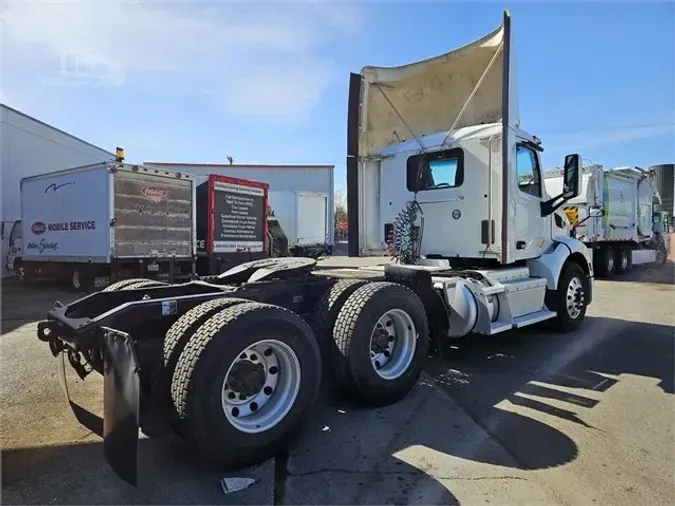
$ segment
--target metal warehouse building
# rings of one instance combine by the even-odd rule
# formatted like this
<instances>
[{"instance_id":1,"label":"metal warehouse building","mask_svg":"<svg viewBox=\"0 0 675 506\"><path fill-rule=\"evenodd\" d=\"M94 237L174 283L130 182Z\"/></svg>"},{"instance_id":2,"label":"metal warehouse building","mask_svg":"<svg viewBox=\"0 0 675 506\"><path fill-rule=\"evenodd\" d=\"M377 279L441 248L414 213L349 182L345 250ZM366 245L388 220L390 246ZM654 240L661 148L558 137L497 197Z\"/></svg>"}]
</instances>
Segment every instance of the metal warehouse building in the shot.
<instances>
[{"instance_id":1,"label":"metal warehouse building","mask_svg":"<svg viewBox=\"0 0 675 506\"><path fill-rule=\"evenodd\" d=\"M20 219L21 202L19 188L20 180L25 177L111 159L116 156L112 153L67 133L5 105L0 103L0 185L1 189L0 212L0 220L2 224L2 274L7 274L5 264L9 236L14 222Z\"/></svg>"}]
</instances>

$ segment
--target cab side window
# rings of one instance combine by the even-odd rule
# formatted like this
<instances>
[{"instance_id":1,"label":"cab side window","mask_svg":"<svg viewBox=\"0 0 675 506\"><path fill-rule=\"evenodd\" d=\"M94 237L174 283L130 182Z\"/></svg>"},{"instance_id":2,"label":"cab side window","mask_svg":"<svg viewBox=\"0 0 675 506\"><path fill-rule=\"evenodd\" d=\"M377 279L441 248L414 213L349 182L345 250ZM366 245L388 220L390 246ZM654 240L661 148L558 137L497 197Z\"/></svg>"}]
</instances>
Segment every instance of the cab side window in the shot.
<instances>
[{"instance_id":1,"label":"cab side window","mask_svg":"<svg viewBox=\"0 0 675 506\"><path fill-rule=\"evenodd\" d=\"M521 145L517 147L516 167L517 173L518 186L521 191L536 197L541 197L540 174L540 170L536 153L530 148Z\"/></svg>"}]
</instances>

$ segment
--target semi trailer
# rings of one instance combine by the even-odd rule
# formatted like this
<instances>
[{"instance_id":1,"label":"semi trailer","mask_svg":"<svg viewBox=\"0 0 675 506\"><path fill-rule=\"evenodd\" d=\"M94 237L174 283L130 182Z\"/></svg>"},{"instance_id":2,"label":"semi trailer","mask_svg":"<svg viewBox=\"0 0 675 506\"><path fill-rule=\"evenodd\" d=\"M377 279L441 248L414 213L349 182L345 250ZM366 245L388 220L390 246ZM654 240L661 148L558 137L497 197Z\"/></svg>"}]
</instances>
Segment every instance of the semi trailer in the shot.
<instances>
[{"instance_id":1,"label":"semi trailer","mask_svg":"<svg viewBox=\"0 0 675 506\"><path fill-rule=\"evenodd\" d=\"M463 48L400 68L367 67L351 75L348 108L348 194L357 204L350 208L350 233L358 234L357 248L385 247L391 237L401 261L355 278L349 270L315 271L315 258L269 258L240 265L220 274L180 283L128 279L66 305L57 303L38 326L37 335L60 361L62 374L65 357L82 378L94 370L104 376L104 455L117 474L133 484L137 481L138 427L143 425L142 413L157 410L208 461L220 469L257 463L277 453L298 435L318 395L322 378L372 405L383 406L403 399L417 382L430 349L441 350L454 339L476 335L493 335L550 320L564 333L580 328L592 298L594 273L590 249L571 235L559 207L579 194L580 158L575 154L566 156L562 192L549 197L541 179L542 142L519 127L510 17L507 10L498 29Z\"/></svg>"},{"instance_id":2,"label":"semi trailer","mask_svg":"<svg viewBox=\"0 0 675 506\"><path fill-rule=\"evenodd\" d=\"M653 171L644 170L638 167L620 167L606 170L600 165L594 164L582 169L580 194L567 202L562 208L577 238L586 244L592 252L596 276L607 278L630 271L633 265L633 252L640 251L646 253L650 261L663 266L667 258L667 236L656 226L661 220L661 199L655 184ZM544 181L547 189L551 194L560 191L563 184L563 177L560 170L546 171ZM589 216L590 208L597 208L602 211L599 216Z\"/></svg>"},{"instance_id":3,"label":"semi trailer","mask_svg":"<svg viewBox=\"0 0 675 506\"><path fill-rule=\"evenodd\" d=\"M20 182L21 204L20 237L15 237L8 266L27 280L39 277L68 280L75 291L86 291L105 286L121 278L144 277L175 281L190 279L194 275L196 250L194 178L188 174L163 171L119 162L102 162L24 178Z\"/></svg>"}]
</instances>

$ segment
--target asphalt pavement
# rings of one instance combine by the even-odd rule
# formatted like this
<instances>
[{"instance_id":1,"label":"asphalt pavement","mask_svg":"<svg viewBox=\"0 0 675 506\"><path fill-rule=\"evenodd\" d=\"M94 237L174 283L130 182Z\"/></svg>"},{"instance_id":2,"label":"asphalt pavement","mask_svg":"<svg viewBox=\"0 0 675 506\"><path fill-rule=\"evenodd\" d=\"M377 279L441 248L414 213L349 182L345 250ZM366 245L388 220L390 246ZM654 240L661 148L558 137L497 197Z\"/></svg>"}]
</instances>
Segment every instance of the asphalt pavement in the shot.
<instances>
[{"instance_id":1,"label":"asphalt pavement","mask_svg":"<svg viewBox=\"0 0 675 506\"><path fill-rule=\"evenodd\" d=\"M172 432L161 430L142 437L139 455L139 485L136 489L119 480L103 459L100 431L102 380L92 374L83 383L69 370L70 395L83 407L76 418L61 391L53 359L46 346L35 338L36 323L57 298L65 302L75 297L48 283L27 289L5 282L2 287L2 334L0 341L0 402L2 461L2 500L4 504L452 504L672 504L675 500L673 379L674 375L675 273L671 264L657 271L641 266L626 277L596 282L595 298L583 328L574 334L555 334L542 325L489 338L473 337L449 343L443 358L432 358L418 387L399 404L379 409L366 408L338 398L324 396L307 423L306 430L288 452L258 466L227 475L256 478L256 485L226 496L219 486L221 475L205 468ZM319 262L326 266L378 264L385 260L335 258Z\"/></svg>"}]
</instances>

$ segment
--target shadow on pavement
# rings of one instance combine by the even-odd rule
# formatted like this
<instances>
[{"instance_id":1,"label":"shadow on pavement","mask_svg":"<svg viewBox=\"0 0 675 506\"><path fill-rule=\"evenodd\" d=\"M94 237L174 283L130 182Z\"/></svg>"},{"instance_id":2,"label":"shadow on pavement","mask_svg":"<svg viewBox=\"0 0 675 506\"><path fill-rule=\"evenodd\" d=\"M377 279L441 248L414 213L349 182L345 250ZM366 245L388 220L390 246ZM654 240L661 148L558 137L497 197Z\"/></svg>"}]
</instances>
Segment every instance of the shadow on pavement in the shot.
<instances>
[{"instance_id":1,"label":"shadow on pavement","mask_svg":"<svg viewBox=\"0 0 675 506\"><path fill-rule=\"evenodd\" d=\"M102 441L8 450L2 451L2 486L3 504L272 504L272 464L267 462L266 469L254 468L239 471L235 476L246 476L262 480L251 487L231 496L225 496L219 484L223 475L204 468L180 441L165 438L140 440L139 463L139 486L135 488L119 479L104 460Z\"/></svg>"},{"instance_id":2,"label":"shadow on pavement","mask_svg":"<svg viewBox=\"0 0 675 506\"><path fill-rule=\"evenodd\" d=\"M634 322L598 317L587 317L584 330L570 334L546 334L532 327L495 337L476 336L452 344L445 359L433 359L427 368L433 380L499 440L523 469L539 469L562 464L576 457L576 445L567 436L545 424L494 406L504 401L577 424L585 430L599 430L583 421L578 414L603 402L579 393L569 393L556 387L571 388L604 393L622 380L620 375L633 375L658 380L657 386L668 394L674 394L675 345L672 326ZM565 402L566 408L549 405L547 399ZM534 400L521 394L539 397Z\"/></svg>"}]
</instances>

